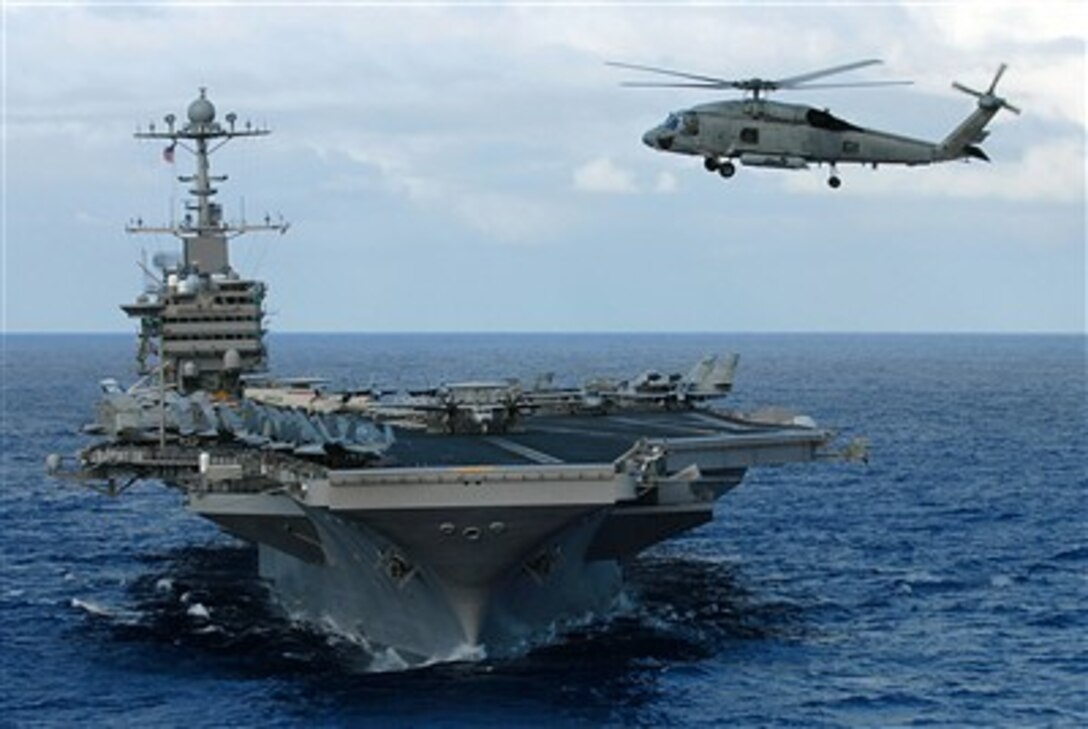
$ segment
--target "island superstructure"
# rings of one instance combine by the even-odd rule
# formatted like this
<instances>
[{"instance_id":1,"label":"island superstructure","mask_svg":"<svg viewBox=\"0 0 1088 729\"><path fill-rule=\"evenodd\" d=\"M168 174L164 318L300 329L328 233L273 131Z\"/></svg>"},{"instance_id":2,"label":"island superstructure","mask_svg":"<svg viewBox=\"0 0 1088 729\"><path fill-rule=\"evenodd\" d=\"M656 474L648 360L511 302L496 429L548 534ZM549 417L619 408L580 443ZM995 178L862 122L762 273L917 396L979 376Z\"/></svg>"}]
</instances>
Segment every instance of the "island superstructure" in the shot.
<instances>
[{"instance_id":1,"label":"island superstructure","mask_svg":"<svg viewBox=\"0 0 1088 729\"><path fill-rule=\"evenodd\" d=\"M258 281L242 279L229 263L228 240L250 231L286 232L289 224L266 217L263 223L230 223L224 220L221 205L214 200L217 190L212 184L226 181L228 177L211 175L210 155L232 139L265 136L270 131L247 122L238 127L236 114L227 113L225 126L216 121L216 109L202 88L198 97L187 107L187 123L178 127L175 115L164 116L165 129L150 125L134 136L168 143L162 154L172 165L179 150L191 153L195 161L195 173L178 177L178 181L189 184L192 197L181 220L162 226L148 226L139 218L125 228L130 233L172 234L182 242L180 258L160 254L153 260L160 273L152 286L122 310L140 323L138 365L141 374L150 374L159 366L170 384L185 392L199 390L237 392L241 373L264 370L268 358L263 340L265 284Z\"/></svg>"},{"instance_id":2,"label":"island superstructure","mask_svg":"<svg viewBox=\"0 0 1088 729\"><path fill-rule=\"evenodd\" d=\"M171 234L182 241L180 258L158 257L156 285L123 310L140 321L137 364L144 377L128 389L107 378L90 433L99 438L73 458L48 457L50 471L116 495L138 480L157 480L183 492L188 509L257 547L261 575L288 612L353 635L374 649L395 651L407 664L523 650L564 620L609 609L622 588L624 565L648 547L711 520L716 499L740 483L749 467L859 456L860 450L831 451L832 434L802 415L743 416L716 408L732 388L736 356L708 356L682 375L647 371L624 382L599 379L557 387L549 376L525 386L514 380L455 382L415 392L337 392L318 379L268 376L262 282L242 278L229 264L229 238L250 230L287 231L285 222L227 224L215 199L209 157L219 145L236 137L268 134L227 115L224 128L203 88L180 127L167 115L165 130L140 131L138 137L166 141L168 157L180 146L196 159L188 213L182 222L152 229L139 222L128 230Z\"/></svg>"}]
</instances>

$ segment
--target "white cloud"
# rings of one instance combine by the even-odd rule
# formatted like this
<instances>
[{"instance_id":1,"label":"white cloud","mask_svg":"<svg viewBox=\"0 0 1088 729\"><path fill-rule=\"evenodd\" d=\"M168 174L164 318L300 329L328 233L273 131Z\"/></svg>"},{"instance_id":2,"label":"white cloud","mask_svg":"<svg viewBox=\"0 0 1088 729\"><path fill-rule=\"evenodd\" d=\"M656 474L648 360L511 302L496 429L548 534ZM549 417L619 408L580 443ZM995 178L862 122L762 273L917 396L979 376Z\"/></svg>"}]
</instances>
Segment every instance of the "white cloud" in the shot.
<instances>
[{"instance_id":1,"label":"white cloud","mask_svg":"<svg viewBox=\"0 0 1088 729\"><path fill-rule=\"evenodd\" d=\"M672 193L678 190L679 186L678 178L672 173L668 171L663 171L658 174L654 187L655 192L662 193Z\"/></svg>"},{"instance_id":2,"label":"white cloud","mask_svg":"<svg viewBox=\"0 0 1088 729\"><path fill-rule=\"evenodd\" d=\"M1051 0L1043 2L987 3L958 2L934 4L908 4L904 8L907 13L943 37L950 45L975 52L1003 44L1022 43L1031 44L1041 38L1083 35L1088 14L1083 4L1069 0Z\"/></svg>"},{"instance_id":3,"label":"white cloud","mask_svg":"<svg viewBox=\"0 0 1088 729\"><path fill-rule=\"evenodd\" d=\"M637 192L638 188L636 184L632 173L618 166L610 159L606 157L598 157L576 168L573 173L573 182L575 189L586 192L597 193L619 193L624 194Z\"/></svg>"},{"instance_id":4,"label":"white cloud","mask_svg":"<svg viewBox=\"0 0 1088 729\"><path fill-rule=\"evenodd\" d=\"M479 231L493 239L507 243L522 243L531 242L553 233L564 224L565 215L558 207L541 200L531 199L516 195L494 192L473 192L456 195L453 206L459 216Z\"/></svg>"},{"instance_id":5,"label":"white cloud","mask_svg":"<svg viewBox=\"0 0 1088 729\"><path fill-rule=\"evenodd\" d=\"M953 165L945 171L946 178L941 185L957 196L981 198L990 197L1007 200L1069 202L1083 201L1085 197L1085 150L1083 138L1067 138L1044 142L1027 149L1019 161L1009 165L996 164L989 170L961 165Z\"/></svg>"},{"instance_id":6,"label":"white cloud","mask_svg":"<svg viewBox=\"0 0 1088 729\"><path fill-rule=\"evenodd\" d=\"M485 237L504 243L522 243L549 235L562 226L566 217L556 205L514 189L497 190L489 185L474 185L457 178L457 171L435 166L432 161L448 157L447 140L419 135L409 143L390 145L386 138L360 132L352 137L333 141L333 148L344 150L348 159L368 172L378 187L407 200L420 209L452 215ZM328 152L322 147L311 145L320 155L327 156Z\"/></svg>"},{"instance_id":7,"label":"white cloud","mask_svg":"<svg viewBox=\"0 0 1088 729\"><path fill-rule=\"evenodd\" d=\"M372 147L352 146L349 157L356 162L375 171L384 187L391 192L405 197L415 203L422 205L440 203L448 194L443 185L434 175L428 176L418 173L419 165L414 163L411 158L400 155L391 155L377 143Z\"/></svg>"},{"instance_id":8,"label":"white cloud","mask_svg":"<svg viewBox=\"0 0 1088 729\"><path fill-rule=\"evenodd\" d=\"M1029 3L963 3L913 4L904 6L912 41L896 59L897 68L916 80L920 90L930 89L946 95L954 94L949 83L953 78L971 87L985 88L1000 62L1006 62L1010 66L997 91L1033 116L1066 121L1084 127L1088 121L1085 116L1085 29L1088 22L1088 11L1082 3L1052 1Z\"/></svg>"}]
</instances>

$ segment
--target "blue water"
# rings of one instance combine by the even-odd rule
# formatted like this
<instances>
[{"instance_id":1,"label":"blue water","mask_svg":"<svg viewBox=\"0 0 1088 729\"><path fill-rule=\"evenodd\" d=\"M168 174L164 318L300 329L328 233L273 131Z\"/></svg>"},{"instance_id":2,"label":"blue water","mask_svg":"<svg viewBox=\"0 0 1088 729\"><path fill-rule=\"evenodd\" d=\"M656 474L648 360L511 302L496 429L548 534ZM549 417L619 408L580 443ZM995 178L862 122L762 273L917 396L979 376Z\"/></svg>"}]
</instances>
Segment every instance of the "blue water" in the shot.
<instances>
[{"instance_id":1,"label":"blue water","mask_svg":"<svg viewBox=\"0 0 1088 729\"><path fill-rule=\"evenodd\" d=\"M870 465L811 464L756 471L718 504L716 521L648 553L632 567L624 601L615 612L566 632L523 658L378 674L364 672L358 646L285 621L256 578L253 551L182 510L178 494L153 484L140 485L116 499L45 478L41 464L47 451L72 452L85 443L75 430L90 417L99 377L128 377L133 343L129 336L7 336L3 364L3 483L0 492L0 639L0 723L13 726L126 725L153 726L439 725L788 726L1088 726L1088 396L1084 337L655 335L280 335L270 340L276 372L323 375L345 385L414 385L553 370L560 381L576 382L591 374L629 375L647 367L681 370L707 352L738 351L743 355L732 405L742 409L777 403L805 412L847 436L866 435L872 444Z\"/></svg>"}]
</instances>

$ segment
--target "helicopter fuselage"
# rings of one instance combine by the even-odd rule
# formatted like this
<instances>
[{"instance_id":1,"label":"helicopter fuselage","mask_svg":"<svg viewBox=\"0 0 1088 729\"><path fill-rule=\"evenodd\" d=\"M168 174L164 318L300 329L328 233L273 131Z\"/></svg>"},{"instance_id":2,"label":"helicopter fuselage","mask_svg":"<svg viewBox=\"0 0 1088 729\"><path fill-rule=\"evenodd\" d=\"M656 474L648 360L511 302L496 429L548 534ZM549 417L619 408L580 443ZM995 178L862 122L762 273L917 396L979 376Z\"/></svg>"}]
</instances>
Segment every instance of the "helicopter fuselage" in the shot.
<instances>
[{"instance_id":1,"label":"helicopter fuselage","mask_svg":"<svg viewBox=\"0 0 1088 729\"><path fill-rule=\"evenodd\" d=\"M643 65L613 62L609 65L683 79L683 82L628 83L632 86L668 86L719 90L733 87L751 95L745 99L707 103L669 114L666 121L643 134L643 142L656 150L703 157L706 169L727 178L736 172L735 159L742 165L783 169L806 169L811 163L831 165L828 184L835 189L841 185L836 168L839 163L869 164L926 165L943 161L975 159L990 161L979 145L987 136L986 126L1002 108L1017 114L1021 111L994 92L1007 66L1001 64L985 93L954 82L952 87L977 99L976 107L944 140L933 142L860 127L823 110L807 105L767 101L765 95L773 91L854 86L881 86L909 84L903 81L812 84L817 79L880 63L879 59L869 59L775 80L760 79L732 80Z\"/></svg>"},{"instance_id":2,"label":"helicopter fuselage","mask_svg":"<svg viewBox=\"0 0 1088 729\"><path fill-rule=\"evenodd\" d=\"M840 164L844 163L924 165L948 159L941 144L859 127L835 116L828 111L805 105L748 99L708 103L669 115L665 122L646 132L642 141L657 150L700 156L717 163L734 158L744 165L804 170L810 163ZM962 156L976 156L967 150Z\"/></svg>"}]
</instances>

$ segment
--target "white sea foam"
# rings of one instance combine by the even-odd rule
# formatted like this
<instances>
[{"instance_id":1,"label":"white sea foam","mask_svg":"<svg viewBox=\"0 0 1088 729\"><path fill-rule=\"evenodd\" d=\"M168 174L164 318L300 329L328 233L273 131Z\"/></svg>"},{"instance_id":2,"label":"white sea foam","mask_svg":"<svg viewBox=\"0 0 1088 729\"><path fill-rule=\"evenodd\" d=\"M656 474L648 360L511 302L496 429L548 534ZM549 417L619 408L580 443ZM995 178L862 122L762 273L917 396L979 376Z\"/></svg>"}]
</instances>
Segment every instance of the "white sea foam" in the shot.
<instances>
[{"instance_id":1,"label":"white sea foam","mask_svg":"<svg viewBox=\"0 0 1088 729\"><path fill-rule=\"evenodd\" d=\"M410 665L395 649L389 648L372 654L367 668L367 672L380 673L404 671L411 667Z\"/></svg>"},{"instance_id":2,"label":"white sea foam","mask_svg":"<svg viewBox=\"0 0 1088 729\"><path fill-rule=\"evenodd\" d=\"M348 643L358 648L363 655L356 665L358 670L367 673L390 673L418 669L445 663L466 662L479 662L487 659L487 652L484 646L463 643L455 647L447 653L428 656L420 656L403 653L392 647L375 644L357 631L345 628L330 615L324 613L316 623L301 613L296 613L289 616L292 621L311 628L315 627L325 634L327 645L335 646L339 643Z\"/></svg>"},{"instance_id":3,"label":"white sea foam","mask_svg":"<svg viewBox=\"0 0 1088 729\"><path fill-rule=\"evenodd\" d=\"M125 624L135 624L141 616L138 612L110 606L89 599L71 598L70 607L81 610L94 617L110 619Z\"/></svg>"},{"instance_id":4,"label":"white sea foam","mask_svg":"<svg viewBox=\"0 0 1088 729\"><path fill-rule=\"evenodd\" d=\"M115 612L110 608L99 603L89 600L85 600L78 598L71 598L71 607L83 610L89 614L102 617L111 617Z\"/></svg>"},{"instance_id":5,"label":"white sea foam","mask_svg":"<svg viewBox=\"0 0 1088 729\"><path fill-rule=\"evenodd\" d=\"M210 616L210 611L201 603L197 602L189 606L186 613L190 616L207 620Z\"/></svg>"},{"instance_id":6,"label":"white sea foam","mask_svg":"<svg viewBox=\"0 0 1088 729\"><path fill-rule=\"evenodd\" d=\"M432 657L425 665L430 665L435 663L454 662L479 662L487 659L487 652L485 647L481 645L471 645L466 643L454 647L448 655Z\"/></svg>"}]
</instances>

